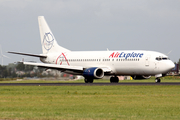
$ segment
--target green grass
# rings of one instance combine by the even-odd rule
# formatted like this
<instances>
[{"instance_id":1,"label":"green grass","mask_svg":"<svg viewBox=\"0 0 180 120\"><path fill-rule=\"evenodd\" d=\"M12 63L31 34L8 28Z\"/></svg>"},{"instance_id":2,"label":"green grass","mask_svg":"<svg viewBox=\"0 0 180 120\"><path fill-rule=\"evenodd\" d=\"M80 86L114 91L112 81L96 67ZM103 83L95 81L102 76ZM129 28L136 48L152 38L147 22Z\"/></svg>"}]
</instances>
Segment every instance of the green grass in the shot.
<instances>
[{"instance_id":1,"label":"green grass","mask_svg":"<svg viewBox=\"0 0 180 120\"><path fill-rule=\"evenodd\" d=\"M113 119L111 120L120 119L134 119L138 120L141 119L145 120L156 119L160 120L169 119L180 119L180 113L179 115L180 107L180 86L0 86L0 119L84 119Z\"/></svg>"}]
</instances>

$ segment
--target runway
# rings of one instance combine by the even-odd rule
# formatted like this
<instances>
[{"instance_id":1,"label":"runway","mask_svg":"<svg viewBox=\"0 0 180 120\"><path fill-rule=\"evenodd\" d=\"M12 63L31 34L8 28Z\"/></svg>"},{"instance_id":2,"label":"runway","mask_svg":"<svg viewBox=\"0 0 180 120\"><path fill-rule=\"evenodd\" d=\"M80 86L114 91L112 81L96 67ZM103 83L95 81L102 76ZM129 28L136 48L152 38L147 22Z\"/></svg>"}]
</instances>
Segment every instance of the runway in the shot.
<instances>
[{"instance_id":1,"label":"runway","mask_svg":"<svg viewBox=\"0 0 180 120\"><path fill-rule=\"evenodd\" d=\"M130 86L128 85L132 86L147 85L154 85L152 86L157 85L155 86L164 85L180 85L180 82L170 82L154 83L140 82L142 83L137 82L135 83L0 83L0 86Z\"/></svg>"}]
</instances>

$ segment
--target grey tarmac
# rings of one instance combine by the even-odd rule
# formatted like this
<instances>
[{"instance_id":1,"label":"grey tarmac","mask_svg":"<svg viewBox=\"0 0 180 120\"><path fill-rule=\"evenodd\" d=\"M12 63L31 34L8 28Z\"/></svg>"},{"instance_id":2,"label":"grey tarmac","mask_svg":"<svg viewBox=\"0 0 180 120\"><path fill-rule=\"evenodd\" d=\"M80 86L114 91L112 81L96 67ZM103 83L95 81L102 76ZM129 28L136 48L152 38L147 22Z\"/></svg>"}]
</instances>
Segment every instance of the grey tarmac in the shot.
<instances>
[{"instance_id":1,"label":"grey tarmac","mask_svg":"<svg viewBox=\"0 0 180 120\"><path fill-rule=\"evenodd\" d=\"M180 85L180 82L168 82L156 83L148 82L150 83L146 82L140 82L134 83L130 82L132 83L0 83L0 86L123 86L123 85L127 86L131 85L132 86L136 85L134 86L145 85L157 85L155 86L164 85Z\"/></svg>"}]
</instances>

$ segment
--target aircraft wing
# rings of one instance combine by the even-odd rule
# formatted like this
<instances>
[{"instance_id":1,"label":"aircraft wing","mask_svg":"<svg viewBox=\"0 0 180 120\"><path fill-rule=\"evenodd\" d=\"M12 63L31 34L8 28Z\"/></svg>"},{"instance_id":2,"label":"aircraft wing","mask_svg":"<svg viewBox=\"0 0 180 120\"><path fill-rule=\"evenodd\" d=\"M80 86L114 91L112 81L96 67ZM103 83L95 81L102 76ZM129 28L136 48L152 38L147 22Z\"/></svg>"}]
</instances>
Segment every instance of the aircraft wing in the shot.
<instances>
[{"instance_id":1,"label":"aircraft wing","mask_svg":"<svg viewBox=\"0 0 180 120\"><path fill-rule=\"evenodd\" d=\"M23 62L23 64L28 65L32 65L45 68L51 69L55 69L63 71L64 70L76 71L83 72L83 67L78 66L74 66L62 65L52 64L38 63L27 62Z\"/></svg>"},{"instance_id":2,"label":"aircraft wing","mask_svg":"<svg viewBox=\"0 0 180 120\"><path fill-rule=\"evenodd\" d=\"M45 68L50 69L54 69L62 71L71 71L81 73L85 70L83 69L87 69L82 67L83 66L75 66L61 65L53 64L39 63L27 62L23 62L23 64L28 65L32 65ZM103 68L99 67L105 72L111 72L111 69L107 67L101 67Z\"/></svg>"}]
</instances>

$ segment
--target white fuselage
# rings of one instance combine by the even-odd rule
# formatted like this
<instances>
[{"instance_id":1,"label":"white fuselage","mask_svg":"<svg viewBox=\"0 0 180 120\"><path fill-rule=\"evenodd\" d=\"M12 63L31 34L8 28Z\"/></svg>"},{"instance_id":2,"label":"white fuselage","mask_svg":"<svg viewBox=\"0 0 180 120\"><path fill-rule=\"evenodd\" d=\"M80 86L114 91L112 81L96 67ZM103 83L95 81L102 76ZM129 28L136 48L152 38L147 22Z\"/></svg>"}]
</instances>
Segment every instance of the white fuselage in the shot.
<instances>
[{"instance_id":1,"label":"white fuselage","mask_svg":"<svg viewBox=\"0 0 180 120\"><path fill-rule=\"evenodd\" d=\"M81 66L84 68L99 67L103 68L104 67L111 69L113 74L118 75L150 75L165 74L169 71L174 67L174 63L165 55L161 53L152 51L132 50L126 51L128 50L123 50L125 51L93 51L87 52L89 51L77 52L53 53L49 54L47 58L41 59L42 62L61 65L77 66Z\"/></svg>"},{"instance_id":2,"label":"white fuselage","mask_svg":"<svg viewBox=\"0 0 180 120\"><path fill-rule=\"evenodd\" d=\"M38 18L40 34L41 40L42 54L34 54L15 52L8 52L10 53L24 55L28 56L39 57L43 63L22 62L27 65L32 65L49 69L54 69L59 71L76 75L80 75L84 76L85 83L92 83L94 79L100 79L104 77L104 75L108 75L113 76L110 78L110 82L119 82L118 75L131 75L134 79L142 77L146 79L147 78L152 75L155 75L156 79L156 82L160 82L159 78L165 76L167 72L171 70L175 66L173 62L165 55L161 53L152 51L136 50L101 51L80 51L82 52L75 51L71 51L59 45L56 40L45 19L44 16L39 16Z\"/></svg>"}]
</instances>

